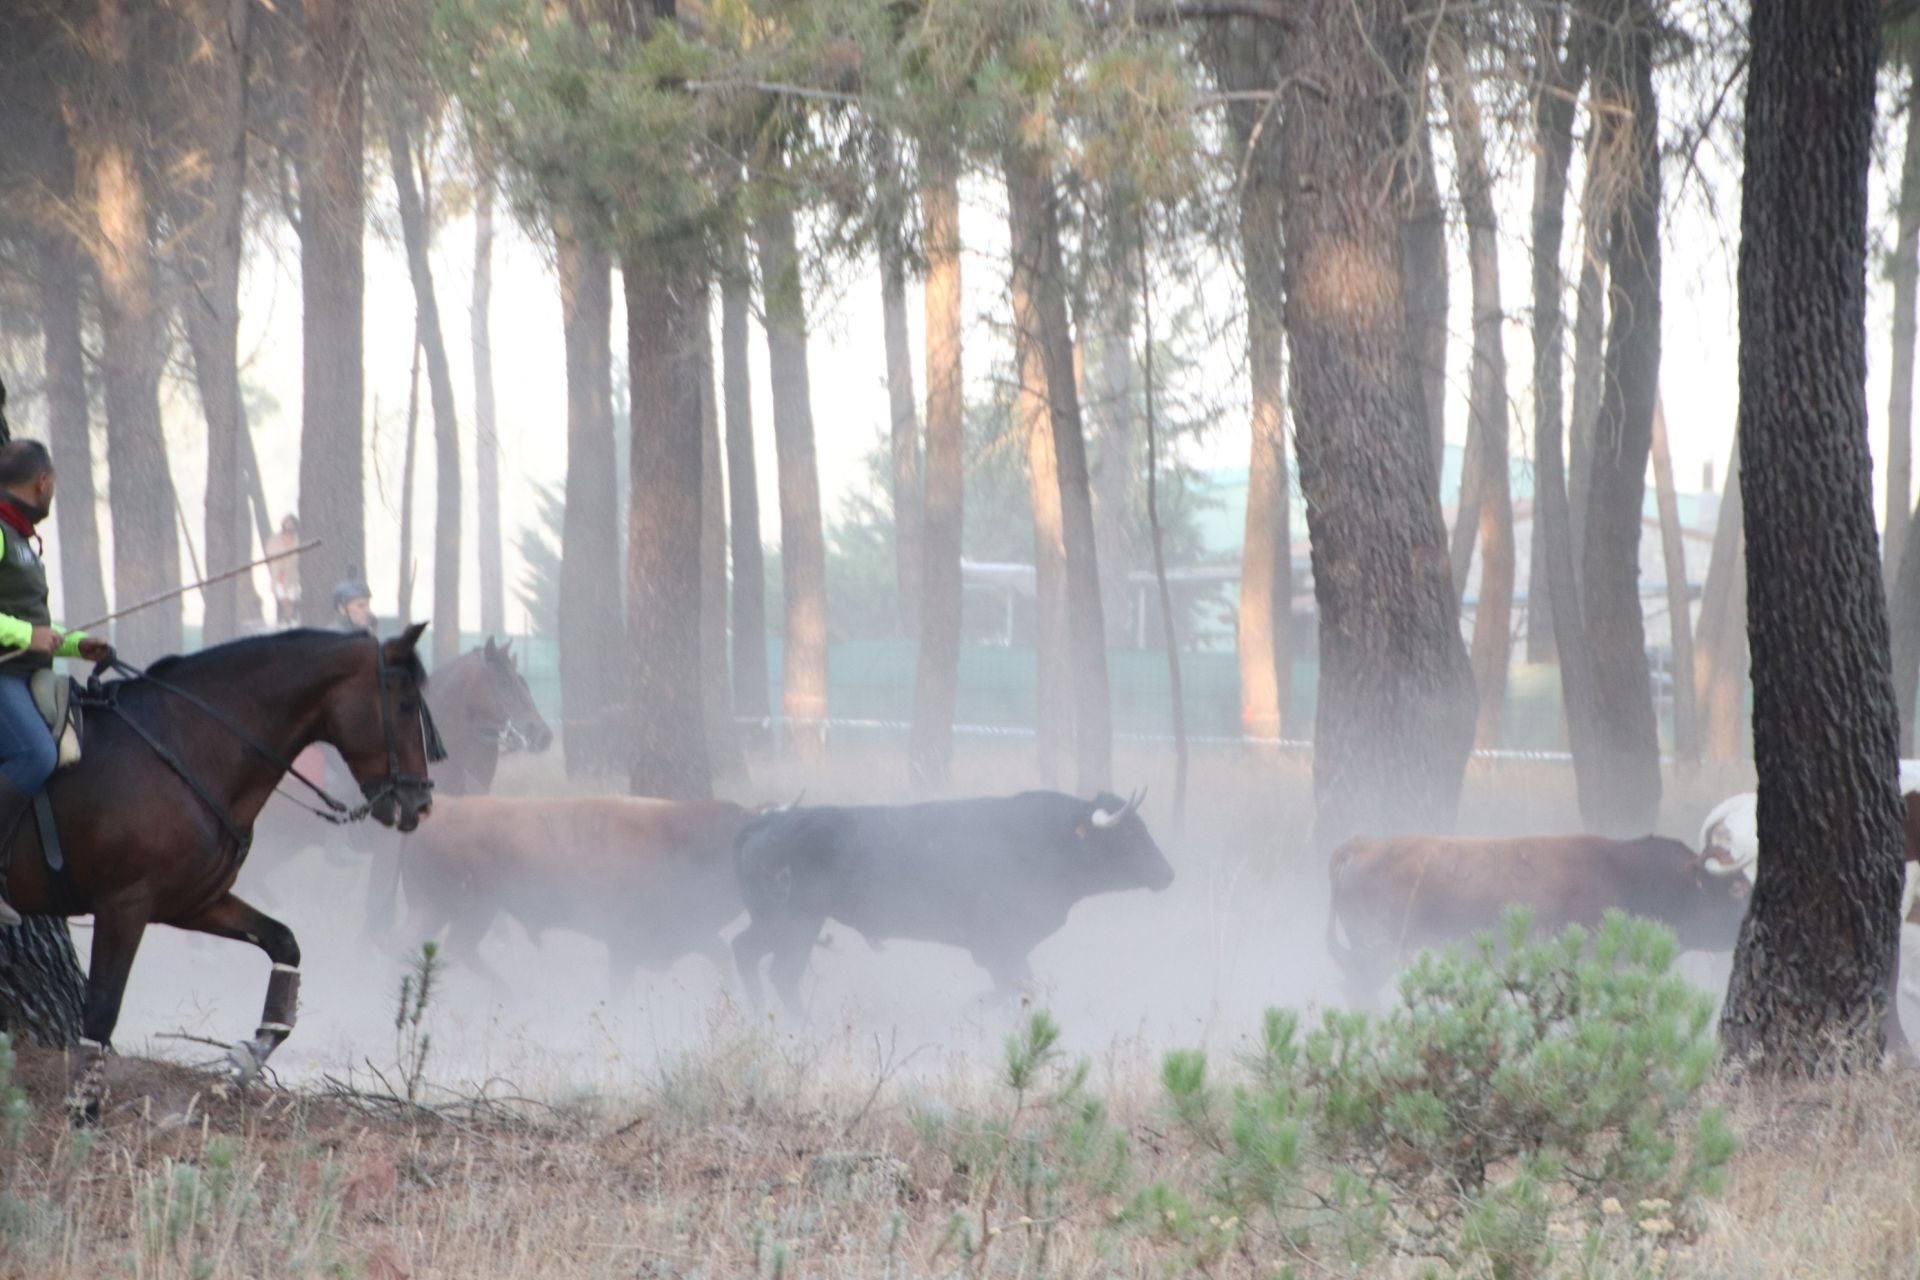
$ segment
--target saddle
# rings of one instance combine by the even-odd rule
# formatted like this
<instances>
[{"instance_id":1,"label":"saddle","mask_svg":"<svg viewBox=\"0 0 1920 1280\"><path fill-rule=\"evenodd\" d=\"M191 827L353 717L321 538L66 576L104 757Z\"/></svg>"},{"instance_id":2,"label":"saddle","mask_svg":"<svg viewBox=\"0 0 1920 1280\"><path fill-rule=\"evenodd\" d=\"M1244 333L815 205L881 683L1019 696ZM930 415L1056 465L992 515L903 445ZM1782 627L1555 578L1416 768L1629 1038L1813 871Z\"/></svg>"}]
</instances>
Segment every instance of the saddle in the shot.
<instances>
[{"instance_id":1,"label":"saddle","mask_svg":"<svg viewBox=\"0 0 1920 1280\"><path fill-rule=\"evenodd\" d=\"M56 772L70 767L81 759L83 718L80 700L75 695L78 689L76 682L49 667L34 672L29 681L30 693L57 744ZM66 866L48 794L44 788L34 794L32 805L46 863L51 871L59 874Z\"/></svg>"},{"instance_id":2,"label":"saddle","mask_svg":"<svg viewBox=\"0 0 1920 1280\"><path fill-rule=\"evenodd\" d=\"M35 672L30 679L30 690L36 705L55 738L58 750L56 770L67 768L79 761L82 753L82 718L79 702L73 696L77 688L76 682L48 667Z\"/></svg>"}]
</instances>

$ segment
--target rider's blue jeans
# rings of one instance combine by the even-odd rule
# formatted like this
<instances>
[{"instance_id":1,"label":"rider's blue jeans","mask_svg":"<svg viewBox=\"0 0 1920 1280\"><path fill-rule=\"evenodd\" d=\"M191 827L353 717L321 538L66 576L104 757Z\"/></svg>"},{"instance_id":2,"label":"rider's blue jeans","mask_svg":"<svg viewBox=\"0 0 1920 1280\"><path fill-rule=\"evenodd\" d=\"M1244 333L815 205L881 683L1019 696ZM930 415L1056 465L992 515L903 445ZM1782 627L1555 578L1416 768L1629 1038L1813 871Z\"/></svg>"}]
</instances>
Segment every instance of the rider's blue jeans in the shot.
<instances>
[{"instance_id":1,"label":"rider's blue jeans","mask_svg":"<svg viewBox=\"0 0 1920 1280\"><path fill-rule=\"evenodd\" d=\"M23 794L30 796L41 788L54 771L57 761L57 750L53 737L33 699L28 678L0 674L0 773Z\"/></svg>"}]
</instances>

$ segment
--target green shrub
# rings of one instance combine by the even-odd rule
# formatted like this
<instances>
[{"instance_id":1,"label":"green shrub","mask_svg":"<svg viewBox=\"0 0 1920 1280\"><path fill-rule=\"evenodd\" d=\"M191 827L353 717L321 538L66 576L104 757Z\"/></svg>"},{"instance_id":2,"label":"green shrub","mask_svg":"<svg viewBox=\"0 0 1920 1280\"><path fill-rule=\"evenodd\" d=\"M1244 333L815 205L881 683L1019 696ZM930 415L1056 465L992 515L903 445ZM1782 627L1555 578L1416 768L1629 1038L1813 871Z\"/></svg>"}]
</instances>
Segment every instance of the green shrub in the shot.
<instances>
[{"instance_id":1,"label":"green shrub","mask_svg":"<svg viewBox=\"0 0 1920 1280\"><path fill-rule=\"evenodd\" d=\"M1582 1266L1656 1248L1692 1227L1699 1197L1714 1192L1736 1145L1720 1111L1692 1107L1715 1062L1710 1000L1673 972L1674 937L1658 925L1611 913L1596 935L1575 927L1552 939L1530 943L1527 914L1513 910L1500 936L1480 934L1469 953L1422 954L1401 978L1399 1003L1383 1019L1330 1011L1319 1029L1302 1036L1292 1013L1269 1011L1245 1082L1229 1089L1211 1082L1205 1055L1190 1050L1167 1055L1161 1080L1176 1122L1208 1155L1208 1177L1192 1196L1158 1185L1135 1201L1136 1221L1185 1245L1199 1266L1229 1254L1278 1263L1297 1256L1358 1266L1385 1253L1427 1259L1436 1272L1526 1277L1551 1267L1563 1242L1584 1241ZM1609 1220L1638 1210L1638 1230L1611 1230Z\"/></svg>"},{"instance_id":2,"label":"green shrub","mask_svg":"<svg viewBox=\"0 0 1920 1280\"><path fill-rule=\"evenodd\" d=\"M1121 1192L1127 1184L1129 1166L1126 1136L1111 1122L1103 1102L1087 1088L1090 1066L1084 1059L1069 1059L1059 1047L1060 1027L1046 1011L1039 1011L1007 1038L998 1105L978 1113L959 1109L916 1112L914 1121L922 1143L946 1156L961 1199L951 1217L941 1249L952 1247L973 1266L980 1267L1003 1232L1012 1231L1026 1253L1025 1268L1035 1274L1047 1274L1049 1253L1058 1228L1077 1214L1093 1214L1095 1200Z\"/></svg>"}]
</instances>

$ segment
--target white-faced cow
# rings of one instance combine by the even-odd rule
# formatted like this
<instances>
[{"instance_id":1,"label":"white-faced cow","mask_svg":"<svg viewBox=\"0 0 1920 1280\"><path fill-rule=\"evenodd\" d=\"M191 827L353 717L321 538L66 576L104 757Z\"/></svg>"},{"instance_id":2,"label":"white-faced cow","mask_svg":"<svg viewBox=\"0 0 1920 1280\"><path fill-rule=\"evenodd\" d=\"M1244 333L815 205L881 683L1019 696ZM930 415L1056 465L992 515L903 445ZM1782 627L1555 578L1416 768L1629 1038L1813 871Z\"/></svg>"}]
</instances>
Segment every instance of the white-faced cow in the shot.
<instances>
[{"instance_id":1,"label":"white-faced cow","mask_svg":"<svg viewBox=\"0 0 1920 1280\"><path fill-rule=\"evenodd\" d=\"M1744 879L1714 875L1705 860L1677 841L1656 837L1622 841L1584 835L1487 839L1410 836L1390 839L1355 839L1335 850L1330 869L1332 900L1327 932L1327 947L1346 975L1349 1000L1357 1007L1371 1007L1384 983L1418 951L1470 938L1474 933L1497 926L1508 904L1530 908L1536 930L1552 932L1573 924L1596 928L1610 908L1659 920L1675 931L1682 949L1724 951L1733 947L1749 896Z\"/></svg>"},{"instance_id":2,"label":"white-faced cow","mask_svg":"<svg viewBox=\"0 0 1920 1280\"><path fill-rule=\"evenodd\" d=\"M887 939L928 940L966 949L991 977L998 995L1009 996L1029 977L1028 958L1032 948L1059 929L1076 903L1093 894L1138 889L1164 890L1175 875L1138 813L1140 795L1127 802L1103 793L1091 802L1055 792L1030 792L1009 797L967 799L894 807L802 807L756 818L737 840L735 862L751 923L732 943L742 983L756 1008L762 1001L760 963L771 955L770 978L790 1011L800 1012L799 982L827 919L838 920L876 945Z\"/></svg>"},{"instance_id":3,"label":"white-faced cow","mask_svg":"<svg viewBox=\"0 0 1920 1280\"><path fill-rule=\"evenodd\" d=\"M401 848L401 872L410 914L409 937L432 938L446 932L449 953L497 983L498 979L480 956L477 947L498 914L514 918L535 937L553 929L571 929L599 939L609 947L609 986L615 997L625 993L637 966L663 971L685 954L703 953L725 978L729 959L720 932L740 914L741 902L730 857L735 839L753 812L723 801L679 802L629 797L543 798L468 796L437 802L434 818Z\"/></svg>"}]
</instances>

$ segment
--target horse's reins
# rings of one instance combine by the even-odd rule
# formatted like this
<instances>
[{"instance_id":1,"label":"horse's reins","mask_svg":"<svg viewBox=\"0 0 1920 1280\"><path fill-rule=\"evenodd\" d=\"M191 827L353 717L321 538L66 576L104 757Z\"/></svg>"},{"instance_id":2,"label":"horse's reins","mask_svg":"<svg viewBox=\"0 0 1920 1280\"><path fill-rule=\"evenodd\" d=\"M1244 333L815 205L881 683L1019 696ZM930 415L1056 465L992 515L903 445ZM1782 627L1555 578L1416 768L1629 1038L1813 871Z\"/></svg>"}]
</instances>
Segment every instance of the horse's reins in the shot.
<instances>
[{"instance_id":1,"label":"horse's reins","mask_svg":"<svg viewBox=\"0 0 1920 1280\"><path fill-rule=\"evenodd\" d=\"M393 723L384 648L375 636L377 680L389 772L372 787L363 788L364 801L351 807L302 773L291 760L199 696L114 656L96 664L80 698L81 705L112 712L150 747L157 757L183 780L220 823L227 834L242 849L250 844L251 835L243 835L222 803L216 799L170 748L137 720L127 714L119 702L120 685L140 680L189 704L224 728L248 749L312 791L326 808L317 808L275 787L278 794L304 811L338 826L364 820L379 803L398 794L401 785L432 789L432 779L399 772L397 736ZM423 697L420 707L424 745L429 763L444 758L444 749ZM98 677L109 668L125 679L105 684Z\"/></svg>"}]
</instances>

